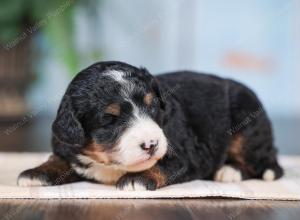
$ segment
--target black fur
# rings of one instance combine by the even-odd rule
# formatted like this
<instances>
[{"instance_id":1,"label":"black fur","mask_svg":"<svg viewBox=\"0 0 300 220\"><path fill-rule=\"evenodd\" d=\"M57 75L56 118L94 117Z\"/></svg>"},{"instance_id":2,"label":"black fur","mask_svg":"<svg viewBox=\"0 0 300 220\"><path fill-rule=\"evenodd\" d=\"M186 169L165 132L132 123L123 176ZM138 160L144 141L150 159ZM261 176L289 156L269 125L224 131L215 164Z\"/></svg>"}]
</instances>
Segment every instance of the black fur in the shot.
<instances>
[{"instance_id":1,"label":"black fur","mask_svg":"<svg viewBox=\"0 0 300 220\"><path fill-rule=\"evenodd\" d=\"M132 106L123 100L118 85L101 73L112 70L125 71L127 79L134 83L136 87L136 95L132 98L138 107L158 123L163 130L169 142L168 152L155 166L160 170L160 174L164 177L164 185L178 183L198 179L212 179L219 168L226 163L242 171L243 178L262 178L263 172L267 169L273 170L277 178L281 177L283 172L276 159L276 150L273 144L271 124L260 102L254 93L245 86L232 80L220 78L216 76L187 71L174 72L153 77L146 69L138 68L119 62L100 62L89 67L78 74L70 84L61 102L56 119L53 124L53 137L52 142L54 154L58 156L68 163L83 166L76 157L93 139L105 146L106 150L113 150L114 145L127 127L127 123L132 116ZM117 184L120 188L127 182L136 179L152 190L158 187L153 180L142 178L142 173L130 173L120 178ZM121 107L121 113L119 117L104 114L104 107L113 102L118 102ZM238 155L230 156L228 152L232 143L238 136L242 141L241 151ZM142 98L145 93L152 91L156 94L151 107L145 107Z\"/></svg>"}]
</instances>

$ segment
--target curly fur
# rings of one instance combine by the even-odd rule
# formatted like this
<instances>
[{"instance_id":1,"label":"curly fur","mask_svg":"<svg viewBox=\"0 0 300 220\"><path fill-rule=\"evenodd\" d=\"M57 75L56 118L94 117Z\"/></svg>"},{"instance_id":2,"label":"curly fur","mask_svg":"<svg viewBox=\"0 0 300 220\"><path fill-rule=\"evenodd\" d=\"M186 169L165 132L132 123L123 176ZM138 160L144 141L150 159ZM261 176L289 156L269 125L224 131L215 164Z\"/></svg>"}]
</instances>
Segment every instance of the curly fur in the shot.
<instances>
[{"instance_id":1,"label":"curly fur","mask_svg":"<svg viewBox=\"0 0 300 220\"><path fill-rule=\"evenodd\" d=\"M145 69L136 67L120 62L99 62L80 72L70 84L62 100L52 128L53 132L52 142L54 155L74 168L79 176L78 180L87 179L100 182L106 182L93 177L92 170L101 171L101 166L109 167L110 173L114 170L124 170L112 181L119 189L134 183L142 184L147 189L153 190L163 186L198 179L214 179L219 181L255 178L272 180L281 177L283 172L276 159L276 149L273 143L271 124L262 105L254 93L247 87L235 81L211 75L187 71L183 71L153 76ZM142 125L132 133L138 133L141 140L146 139L152 135L160 141L157 147L152 153L141 151L131 137L129 146L120 146L120 141L139 117L149 119L150 134ZM136 157L148 155L150 159L157 154L157 159L145 169L129 170L124 158L134 161ZM39 175L26 171L18 178L30 178L39 179ZM48 185L53 185L53 180L49 177L41 179L47 180ZM88 176L84 176L86 169L91 169ZM88 156L89 160L82 160L80 156ZM169 142L165 150L164 138ZM47 176L46 172L42 174Z\"/></svg>"}]
</instances>

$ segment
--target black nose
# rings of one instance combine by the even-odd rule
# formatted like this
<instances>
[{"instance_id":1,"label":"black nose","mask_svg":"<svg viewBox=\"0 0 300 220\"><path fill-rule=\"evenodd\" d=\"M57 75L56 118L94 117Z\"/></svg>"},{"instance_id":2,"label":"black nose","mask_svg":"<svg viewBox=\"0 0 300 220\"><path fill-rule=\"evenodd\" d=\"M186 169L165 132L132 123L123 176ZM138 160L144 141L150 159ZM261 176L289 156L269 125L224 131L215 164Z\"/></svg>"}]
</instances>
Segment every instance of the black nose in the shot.
<instances>
[{"instance_id":1,"label":"black nose","mask_svg":"<svg viewBox=\"0 0 300 220\"><path fill-rule=\"evenodd\" d=\"M158 141L156 140L149 140L151 141L142 142L144 143L140 144L140 147L144 150L150 152L148 153L153 153L158 144Z\"/></svg>"}]
</instances>

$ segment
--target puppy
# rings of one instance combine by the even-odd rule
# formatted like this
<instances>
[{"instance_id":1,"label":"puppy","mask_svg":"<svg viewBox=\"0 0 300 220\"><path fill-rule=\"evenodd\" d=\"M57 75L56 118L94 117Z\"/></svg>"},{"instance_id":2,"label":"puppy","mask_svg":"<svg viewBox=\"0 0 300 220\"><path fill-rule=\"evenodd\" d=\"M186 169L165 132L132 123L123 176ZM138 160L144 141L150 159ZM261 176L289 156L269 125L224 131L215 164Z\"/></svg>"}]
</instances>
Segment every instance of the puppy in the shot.
<instances>
[{"instance_id":1,"label":"puppy","mask_svg":"<svg viewBox=\"0 0 300 220\"><path fill-rule=\"evenodd\" d=\"M117 188L125 190L154 190L171 184L180 183L197 179L212 180L223 182L236 182L251 178L262 179L266 181L272 181L283 176L283 171L277 161L270 122L260 102L254 93L242 84L229 79L223 79L215 76L187 71L175 72L161 75L153 76L144 68L138 68L122 62L99 62L80 72L72 81L63 97L52 128L53 133L52 138L53 154L48 161L38 167L22 172L18 179L18 185L23 186L39 186L56 185L84 180L88 180L106 184L114 184Z\"/></svg>"}]
</instances>

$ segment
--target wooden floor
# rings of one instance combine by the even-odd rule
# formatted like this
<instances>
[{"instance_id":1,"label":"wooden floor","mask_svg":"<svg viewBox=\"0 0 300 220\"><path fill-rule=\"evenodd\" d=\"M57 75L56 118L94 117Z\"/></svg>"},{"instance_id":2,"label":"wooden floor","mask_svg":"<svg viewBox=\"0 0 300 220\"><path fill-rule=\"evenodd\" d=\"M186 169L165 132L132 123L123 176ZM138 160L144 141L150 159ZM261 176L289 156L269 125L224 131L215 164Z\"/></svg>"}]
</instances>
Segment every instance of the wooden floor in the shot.
<instances>
[{"instance_id":1,"label":"wooden floor","mask_svg":"<svg viewBox=\"0 0 300 220\"><path fill-rule=\"evenodd\" d=\"M111 219L116 220L128 219L133 220L147 220L153 219L157 220L164 219L179 220L210 219L214 220L223 219L229 220L240 219L252 219L256 220L263 219L286 220L291 219L296 220L300 220L300 202L268 201L229 200L217 199L183 199L155 200L151 199L147 200L102 200L86 199L84 200L4 200L0 201L0 219L7 220L18 219L70 219L74 220L79 219L100 219L107 220Z\"/></svg>"},{"instance_id":2,"label":"wooden floor","mask_svg":"<svg viewBox=\"0 0 300 220\"><path fill-rule=\"evenodd\" d=\"M251 219L258 220L262 219L287 220L300 220L300 202L276 201L259 201L220 199L169 199L159 200L155 199L141 200L125 200L99 199L55 200L0 200L0 220L27 219L70 219L74 220L79 219L102 219L107 220L111 219L116 220L128 219L133 220L146 220L151 219L158 220L162 219L181 220L198 219L213 220L224 219L228 220L243 219ZM18 127L11 124L7 124L0 126L1 130L0 138L0 151L50 151L50 128L52 119L46 118L29 121Z\"/></svg>"}]
</instances>

